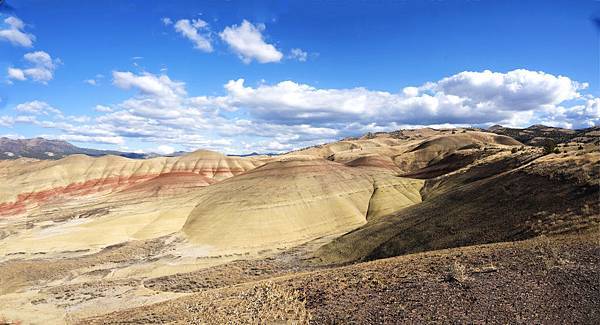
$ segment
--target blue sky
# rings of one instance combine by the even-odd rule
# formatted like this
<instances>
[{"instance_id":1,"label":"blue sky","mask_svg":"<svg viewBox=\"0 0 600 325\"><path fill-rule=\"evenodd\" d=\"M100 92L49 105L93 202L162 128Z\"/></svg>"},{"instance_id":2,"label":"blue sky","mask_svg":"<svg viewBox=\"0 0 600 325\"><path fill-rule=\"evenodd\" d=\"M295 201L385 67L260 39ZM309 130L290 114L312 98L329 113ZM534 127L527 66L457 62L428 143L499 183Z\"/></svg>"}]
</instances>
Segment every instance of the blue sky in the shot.
<instances>
[{"instance_id":1,"label":"blue sky","mask_svg":"<svg viewBox=\"0 0 600 325\"><path fill-rule=\"evenodd\" d=\"M600 2L591 0L551 1L209 1L74 1L6 0L13 10L3 10L0 16L0 135L15 137L41 136L66 140L88 147L167 152L205 148L231 153L284 151L370 131L382 131L408 127L469 125L486 126L498 123L521 127L537 123L576 128L600 124L598 33L590 18L600 14Z\"/></svg>"}]
</instances>

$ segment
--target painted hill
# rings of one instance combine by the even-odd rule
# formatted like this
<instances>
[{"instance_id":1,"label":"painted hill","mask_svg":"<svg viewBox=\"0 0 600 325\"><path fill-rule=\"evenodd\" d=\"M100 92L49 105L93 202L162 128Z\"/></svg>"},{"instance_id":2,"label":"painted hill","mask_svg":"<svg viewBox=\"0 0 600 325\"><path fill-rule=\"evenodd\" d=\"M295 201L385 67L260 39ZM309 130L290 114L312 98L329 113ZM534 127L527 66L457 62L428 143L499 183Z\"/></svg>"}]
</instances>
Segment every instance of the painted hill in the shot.
<instances>
[{"instance_id":1,"label":"painted hill","mask_svg":"<svg viewBox=\"0 0 600 325\"><path fill-rule=\"evenodd\" d=\"M423 191L423 203L372 221L352 232L338 238L318 251L317 255L324 263L341 263L360 260L368 260L438 249L488 243L521 240L537 236L577 232L595 229L600 223L600 216L596 210L600 175L597 168L600 157L599 152L542 156L538 151L512 153L500 152L480 158L474 163L455 172L427 180Z\"/></svg>"},{"instance_id":2,"label":"painted hill","mask_svg":"<svg viewBox=\"0 0 600 325\"><path fill-rule=\"evenodd\" d=\"M98 157L77 154L53 161L24 158L0 161L0 322L45 323L223 323L239 321L251 323L350 323L423 322L556 323L565 322L598 323L598 237L598 206L600 149L593 143L577 136L562 144L558 153L545 154L542 148L525 144L505 135L473 129L425 129L369 134L279 155L227 156L217 152L201 150L176 157L132 159L110 155Z\"/></svg>"},{"instance_id":3,"label":"painted hill","mask_svg":"<svg viewBox=\"0 0 600 325\"><path fill-rule=\"evenodd\" d=\"M66 199L92 195L102 195L127 189L128 187L148 181L153 181L146 189L149 193L156 191L157 182L165 183L169 178L173 186L181 186L180 177L168 178L174 174L179 176L183 173L196 175L201 184L209 185L212 179L221 180L254 168L262 163L249 159L227 156L214 152L201 150L179 157L166 157L138 160L115 156L90 157L85 155L72 155L59 160L44 160L34 161L19 159L13 163L7 162L0 164L0 174L7 181L0 183L0 215L22 214L33 208L51 202L62 202ZM136 186L139 191L146 186Z\"/></svg>"},{"instance_id":4,"label":"painted hill","mask_svg":"<svg viewBox=\"0 0 600 325\"><path fill-rule=\"evenodd\" d=\"M407 206L420 202L419 190L424 182L416 180L401 179L391 175L378 175L374 177L365 171L322 159L293 157L284 160L271 162L243 174L207 188L198 198L196 207L191 212L182 230L188 239L197 244L225 250L267 248L280 245L297 243L328 235L346 232L366 223L368 219L380 213L381 209L399 210Z\"/></svg>"}]
</instances>

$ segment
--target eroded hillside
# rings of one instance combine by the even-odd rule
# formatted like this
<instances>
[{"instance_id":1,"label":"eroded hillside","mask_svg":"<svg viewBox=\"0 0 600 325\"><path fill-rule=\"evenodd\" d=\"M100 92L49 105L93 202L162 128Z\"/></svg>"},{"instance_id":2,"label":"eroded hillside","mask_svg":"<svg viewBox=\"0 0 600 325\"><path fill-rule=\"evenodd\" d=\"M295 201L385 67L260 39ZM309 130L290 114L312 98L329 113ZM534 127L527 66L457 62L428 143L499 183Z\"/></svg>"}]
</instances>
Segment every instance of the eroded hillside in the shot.
<instances>
[{"instance_id":1,"label":"eroded hillside","mask_svg":"<svg viewBox=\"0 0 600 325\"><path fill-rule=\"evenodd\" d=\"M54 161L22 160L0 161L0 272L0 316L10 320L21 320L27 323L161 323L290 321L324 323L340 320L351 322L406 322L479 320L493 322L551 322L563 320L570 303L581 302L574 319L591 323L599 317L591 311L599 305L593 284L577 292L578 286L597 277L598 230L600 222L598 199L600 150L591 143L566 143L558 154L545 154L541 148L527 146L507 136L467 129L449 130L421 129L372 134L274 156L233 157L203 150L179 157L135 160L111 156L95 158L77 155ZM565 292L554 311L540 308L542 298L551 290ZM502 302L531 300L530 304L518 313ZM491 298L484 293L500 286L514 286L524 290L500 291ZM370 307L349 313L359 300ZM463 318L467 309L475 307L473 317ZM547 312L532 315L527 311L539 308ZM364 263L389 256L393 259ZM485 302L473 307L473 299ZM457 301L455 308L444 302ZM492 318L500 312L504 318Z\"/></svg>"}]
</instances>

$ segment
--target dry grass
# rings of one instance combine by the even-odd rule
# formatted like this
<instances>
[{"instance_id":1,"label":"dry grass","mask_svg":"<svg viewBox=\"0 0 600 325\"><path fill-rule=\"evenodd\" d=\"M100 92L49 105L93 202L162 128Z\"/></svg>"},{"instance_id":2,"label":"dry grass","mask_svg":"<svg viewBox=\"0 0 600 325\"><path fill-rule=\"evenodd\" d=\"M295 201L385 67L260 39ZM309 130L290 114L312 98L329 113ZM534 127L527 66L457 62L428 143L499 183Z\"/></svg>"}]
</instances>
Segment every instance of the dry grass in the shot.
<instances>
[{"instance_id":1,"label":"dry grass","mask_svg":"<svg viewBox=\"0 0 600 325\"><path fill-rule=\"evenodd\" d=\"M81 321L80 324L113 324L117 323L138 324L162 324L166 323L179 324L308 324L312 317L306 306L306 299L303 291L271 281L256 283L201 292L191 297L169 301L162 304L151 305L123 311L125 314L129 313L127 318L101 316Z\"/></svg>"},{"instance_id":2,"label":"dry grass","mask_svg":"<svg viewBox=\"0 0 600 325\"><path fill-rule=\"evenodd\" d=\"M445 277L445 281L450 282L456 282L461 284L465 283L470 279L468 274L467 267L458 261L454 261L450 267L449 266L448 272Z\"/></svg>"},{"instance_id":3,"label":"dry grass","mask_svg":"<svg viewBox=\"0 0 600 325\"><path fill-rule=\"evenodd\" d=\"M539 244L539 253L538 257L542 260L544 267L544 271L548 272L555 268L561 267L573 263L566 257L566 253L562 252L557 246L553 238L543 235L539 237L538 236L537 240Z\"/></svg>"},{"instance_id":4,"label":"dry grass","mask_svg":"<svg viewBox=\"0 0 600 325\"><path fill-rule=\"evenodd\" d=\"M81 320L81 324L112 324L116 323L139 324L183 324L198 323L215 324L238 323L248 324L309 323L319 324L478 323L506 324L511 323L598 323L600 319L600 298L597 294L600 284L597 280L600 273L600 257L596 234L554 237L547 243L548 255L554 250L559 257L568 256L575 264L556 265L548 271L538 255L545 244L540 239L466 247L415 254L318 271L294 274L263 281L207 290L172 300ZM439 280L451 277L452 282Z\"/></svg>"},{"instance_id":5,"label":"dry grass","mask_svg":"<svg viewBox=\"0 0 600 325\"><path fill-rule=\"evenodd\" d=\"M306 307L306 300L304 296L300 291L286 288L280 286L271 281L255 285L247 291L243 292L238 295L238 299L248 302L245 309L240 315L233 315L237 318L247 320L251 323L280 323L307 324L312 317ZM219 319L218 322L227 321L227 319Z\"/></svg>"}]
</instances>

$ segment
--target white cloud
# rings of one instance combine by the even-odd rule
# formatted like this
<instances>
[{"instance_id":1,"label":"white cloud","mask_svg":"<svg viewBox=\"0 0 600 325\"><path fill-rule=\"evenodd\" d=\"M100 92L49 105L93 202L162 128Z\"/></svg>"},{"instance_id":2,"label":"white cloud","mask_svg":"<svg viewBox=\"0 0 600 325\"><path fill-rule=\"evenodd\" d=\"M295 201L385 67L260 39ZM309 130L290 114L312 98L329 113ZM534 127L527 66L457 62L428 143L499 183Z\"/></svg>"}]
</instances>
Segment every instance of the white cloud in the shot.
<instances>
[{"instance_id":1,"label":"white cloud","mask_svg":"<svg viewBox=\"0 0 600 325\"><path fill-rule=\"evenodd\" d=\"M99 112L108 113L114 111L110 107L102 105L96 105L94 109L95 111Z\"/></svg>"},{"instance_id":2,"label":"white cloud","mask_svg":"<svg viewBox=\"0 0 600 325\"><path fill-rule=\"evenodd\" d=\"M276 47L271 44L266 43L261 32L266 28L263 24L254 25L247 20L243 20L240 26L235 25L227 27L219 34L222 40L226 42L230 47L245 63L249 63L253 60L263 63L278 62L282 59L283 55Z\"/></svg>"},{"instance_id":3,"label":"white cloud","mask_svg":"<svg viewBox=\"0 0 600 325\"><path fill-rule=\"evenodd\" d=\"M339 89L323 89L291 81L283 81L272 85L264 84L254 87L247 86L243 79L229 81L222 96L188 96L183 82L173 80L167 76L147 73L113 72L114 84L120 88L138 90L134 96L110 107L99 105L95 109L102 114L88 121L80 117L65 117L58 121L45 119L44 110L45 105L25 103L34 108L20 110L36 116L0 117L0 125L29 122L42 127L55 129L77 141L123 142L130 138L148 144L148 148L156 148L160 145L190 149L204 148L232 153L256 152L280 152L372 131L382 131L429 126L440 127L501 124L521 127L541 123L558 126L579 128L600 124L600 98L581 93L587 86L567 78L533 71L517 70L504 73L475 72L461 73L416 87L405 87L396 93L359 88Z\"/></svg>"},{"instance_id":4,"label":"white cloud","mask_svg":"<svg viewBox=\"0 0 600 325\"><path fill-rule=\"evenodd\" d=\"M174 25L175 30L188 39L194 43L194 47L202 51L207 52L212 52L213 48L210 41L209 36L206 32L208 28L208 24L204 21L200 19L195 19L191 20L185 19L177 21Z\"/></svg>"},{"instance_id":5,"label":"white cloud","mask_svg":"<svg viewBox=\"0 0 600 325\"><path fill-rule=\"evenodd\" d=\"M162 23L166 26L171 25L173 24L173 20L172 22L171 18L165 17L161 19Z\"/></svg>"},{"instance_id":6,"label":"white cloud","mask_svg":"<svg viewBox=\"0 0 600 325\"><path fill-rule=\"evenodd\" d=\"M405 96L408 97L414 97L418 96L419 92L419 88L418 87L414 87L408 86L410 87L404 87L402 91Z\"/></svg>"},{"instance_id":7,"label":"white cloud","mask_svg":"<svg viewBox=\"0 0 600 325\"><path fill-rule=\"evenodd\" d=\"M8 69L8 78L11 79L22 81L26 80L26 78L25 74L23 70L10 67Z\"/></svg>"},{"instance_id":8,"label":"white cloud","mask_svg":"<svg viewBox=\"0 0 600 325\"><path fill-rule=\"evenodd\" d=\"M104 75L100 74L95 74L97 75L93 78L84 80L83 82L89 85L96 86L100 84L100 80L104 78Z\"/></svg>"},{"instance_id":9,"label":"white cloud","mask_svg":"<svg viewBox=\"0 0 600 325\"><path fill-rule=\"evenodd\" d=\"M74 122L79 123L86 123L91 121L91 117L85 115L81 115L79 116L68 116L67 119Z\"/></svg>"},{"instance_id":10,"label":"white cloud","mask_svg":"<svg viewBox=\"0 0 600 325\"><path fill-rule=\"evenodd\" d=\"M506 73L478 72L465 72L419 87L405 87L400 94L370 90L363 88L341 89L319 89L309 85L286 81L271 85L263 84L255 88L245 86L243 79L228 82L225 86L228 93L222 101L235 108L243 107L256 117L263 120L282 123L306 123L317 124L346 123L354 121L382 123L391 122L405 124L423 124L458 123L479 124L495 122L502 123L510 123L517 112L536 111L532 118L539 118L540 114L553 115L558 114L550 108L566 101L581 98L579 92L587 86L562 76L555 76L541 72L522 70L515 70Z\"/></svg>"},{"instance_id":11,"label":"white cloud","mask_svg":"<svg viewBox=\"0 0 600 325\"><path fill-rule=\"evenodd\" d=\"M14 123L14 119L10 116L0 116L0 126L5 127L11 127Z\"/></svg>"},{"instance_id":12,"label":"white cloud","mask_svg":"<svg viewBox=\"0 0 600 325\"><path fill-rule=\"evenodd\" d=\"M62 115L61 111L51 106L47 103L42 101L35 100L33 101L27 102L20 104L15 107L15 110L20 113L28 113L36 115L47 115L51 114L58 115Z\"/></svg>"},{"instance_id":13,"label":"white cloud","mask_svg":"<svg viewBox=\"0 0 600 325\"><path fill-rule=\"evenodd\" d=\"M172 147L167 145L159 145L156 149L155 151L160 154L167 155L165 154L170 154L174 152L175 152L175 148Z\"/></svg>"},{"instance_id":14,"label":"white cloud","mask_svg":"<svg viewBox=\"0 0 600 325\"><path fill-rule=\"evenodd\" d=\"M23 21L22 21L16 17L12 16L4 19L4 23L8 27L5 29L0 29L0 40L5 40L11 42L12 44L29 48L33 46L33 42L35 41L35 36L31 34L24 32L25 25Z\"/></svg>"},{"instance_id":15,"label":"white cloud","mask_svg":"<svg viewBox=\"0 0 600 325\"><path fill-rule=\"evenodd\" d=\"M308 57L308 53L307 52L302 50L302 49L297 48L293 48L290 52L289 58L297 60L301 62L306 62Z\"/></svg>"},{"instance_id":16,"label":"white cloud","mask_svg":"<svg viewBox=\"0 0 600 325\"><path fill-rule=\"evenodd\" d=\"M8 79L17 80L23 81L27 79L30 79L36 82L45 84L49 81L53 79L55 70L61 62L59 59L54 59L47 53L43 51L38 51L34 52L31 52L24 55L24 59L29 63L29 67L25 68L16 68L8 67Z\"/></svg>"},{"instance_id":17,"label":"white cloud","mask_svg":"<svg viewBox=\"0 0 600 325\"><path fill-rule=\"evenodd\" d=\"M18 116L17 116L13 119L14 123L25 123L34 124L38 122L36 117L31 115L20 115Z\"/></svg>"},{"instance_id":18,"label":"white cloud","mask_svg":"<svg viewBox=\"0 0 600 325\"><path fill-rule=\"evenodd\" d=\"M192 22L192 26L197 29L205 28L208 27L208 23L201 19L193 19Z\"/></svg>"},{"instance_id":19,"label":"white cloud","mask_svg":"<svg viewBox=\"0 0 600 325\"><path fill-rule=\"evenodd\" d=\"M42 136L49 139L54 139L68 141L87 143L106 144L120 145L126 143L122 137L114 136L94 136L71 134L64 134L60 135L48 135Z\"/></svg>"},{"instance_id":20,"label":"white cloud","mask_svg":"<svg viewBox=\"0 0 600 325\"><path fill-rule=\"evenodd\" d=\"M168 76L164 75L157 76L149 73L143 73L140 75L136 75L130 72L113 71L113 84L122 89L128 89L135 88L145 95L150 95L165 98L175 98L182 95L185 95L184 83L180 82L172 81Z\"/></svg>"},{"instance_id":21,"label":"white cloud","mask_svg":"<svg viewBox=\"0 0 600 325\"><path fill-rule=\"evenodd\" d=\"M578 91L587 88L587 84L581 84L563 76L556 76L542 72L519 69L504 73L492 72L488 70L481 72L464 72L442 79L433 88L448 95L454 95L467 98L475 102L483 103L492 101L497 106L511 108L517 110L526 110L538 108L541 104L558 104L566 100L577 98L579 95Z\"/></svg>"}]
</instances>

